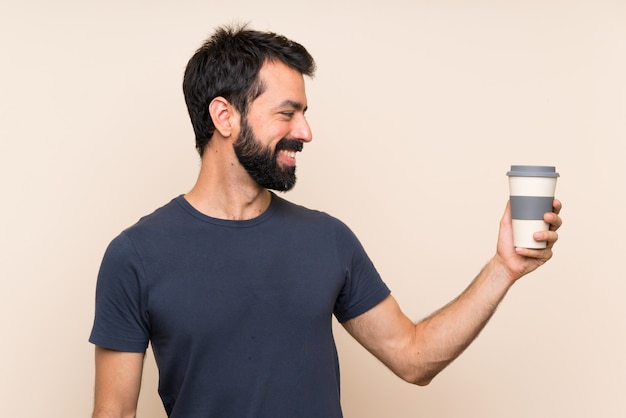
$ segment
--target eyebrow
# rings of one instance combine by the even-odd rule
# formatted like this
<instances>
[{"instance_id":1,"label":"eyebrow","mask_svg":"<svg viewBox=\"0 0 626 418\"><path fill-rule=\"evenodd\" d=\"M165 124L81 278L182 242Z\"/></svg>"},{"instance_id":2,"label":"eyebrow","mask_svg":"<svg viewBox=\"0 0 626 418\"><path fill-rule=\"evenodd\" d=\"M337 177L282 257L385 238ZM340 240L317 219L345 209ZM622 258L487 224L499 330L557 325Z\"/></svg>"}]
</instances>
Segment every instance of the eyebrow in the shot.
<instances>
[{"instance_id":1,"label":"eyebrow","mask_svg":"<svg viewBox=\"0 0 626 418\"><path fill-rule=\"evenodd\" d=\"M304 106L302 103L287 99L280 103L281 104L277 107L279 108L283 108L287 107L292 108L296 110L303 110L305 113L308 108L308 106Z\"/></svg>"}]
</instances>

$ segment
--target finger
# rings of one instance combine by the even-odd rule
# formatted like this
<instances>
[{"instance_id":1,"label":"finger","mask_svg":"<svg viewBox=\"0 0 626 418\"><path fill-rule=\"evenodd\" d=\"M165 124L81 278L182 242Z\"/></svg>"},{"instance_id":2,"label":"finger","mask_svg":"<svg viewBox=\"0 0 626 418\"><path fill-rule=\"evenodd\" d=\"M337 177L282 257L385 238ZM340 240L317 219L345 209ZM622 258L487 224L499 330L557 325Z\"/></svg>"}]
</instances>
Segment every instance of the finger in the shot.
<instances>
[{"instance_id":1,"label":"finger","mask_svg":"<svg viewBox=\"0 0 626 418\"><path fill-rule=\"evenodd\" d=\"M515 249L517 254L525 257L537 259L542 264L551 258L552 258L553 254L552 249L551 251L551 246L548 246L544 249L532 249L517 247Z\"/></svg>"},{"instance_id":2,"label":"finger","mask_svg":"<svg viewBox=\"0 0 626 418\"><path fill-rule=\"evenodd\" d=\"M562 208L562 204L559 199L554 199L553 202L553 212L558 215L560 212Z\"/></svg>"},{"instance_id":3,"label":"finger","mask_svg":"<svg viewBox=\"0 0 626 418\"><path fill-rule=\"evenodd\" d=\"M548 247L552 247L557 240L558 242L558 233L555 231L541 231L533 233L533 238L537 241L546 241Z\"/></svg>"},{"instance_id":4,"label":"finger","mask_svg":"<svg viewBox=\"0 0 626 418\"><path fill-rule=\"evenodd\" d=\"M554 231L558 230L561 226L562 224L562 220L557 214L552 212L553 213L548 213L544 214L544 221L549 224L549 229L550 231Z\"/></svg>"},{"instance_id":5,"label":"finger","mask_svg":"<svg viewBox=\"0 0 626 418\"><path fill-rule=\"evenodd\" d=\"M507 201L503 215L501 219L501 221L506 222L510 222L511 218L510 201L511 200L507 200Z\"/></svg>"}]
</instances>

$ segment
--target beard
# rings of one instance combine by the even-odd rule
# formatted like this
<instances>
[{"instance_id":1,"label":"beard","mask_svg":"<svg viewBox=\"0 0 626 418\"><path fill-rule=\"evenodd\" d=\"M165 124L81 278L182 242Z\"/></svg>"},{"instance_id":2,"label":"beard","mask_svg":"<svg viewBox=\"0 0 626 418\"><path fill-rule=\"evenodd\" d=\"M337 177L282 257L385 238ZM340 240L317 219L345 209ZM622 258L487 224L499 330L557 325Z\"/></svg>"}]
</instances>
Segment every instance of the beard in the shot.
<instances>
[{"instance_id":1,"label":"beard","mask_svg":"<svg viewBox=\"0 0 626 418\"><path fill-rule=\"evenodd\" d=\"M301 141L294 139L283 138L277 144L274 150L265 147L255 136L245 117L242 117L241 124L241 131L239 136L233 145L235 153L239 161L248 173L258 184L264 188L283 192L292 189L296 182L295 166L290 166L282 168L277 164L277 155L279 151L285 149L298 151L302 151L303 145Z\"/></svg>"}]
</instances>

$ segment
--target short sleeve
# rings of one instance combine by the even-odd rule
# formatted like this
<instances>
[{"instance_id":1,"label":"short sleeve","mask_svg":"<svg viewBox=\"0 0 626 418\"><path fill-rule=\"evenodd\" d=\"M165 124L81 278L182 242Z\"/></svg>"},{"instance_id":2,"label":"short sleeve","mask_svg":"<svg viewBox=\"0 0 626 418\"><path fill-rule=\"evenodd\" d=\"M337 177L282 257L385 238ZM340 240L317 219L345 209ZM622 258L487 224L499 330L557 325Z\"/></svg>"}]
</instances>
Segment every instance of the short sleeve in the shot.
<instances>
[{"instance_id":1,"label":"short sleeve","mask_svg":"<svg viewBox=\"0 0 626 418\"><path fill-rule=\"evenodd\" d=\"M123 233L110 243L104 255L98 276L96 289L95 316L92 330L89 340L93 344L118 351L143 352L147 348L150 336L148 319L144 308L145 304L145 286L141 261L128 237Z\"/></svg>"},{"instance_id":2,"label":"short sleeve","mask_svg":"<svg viewBox=\"0 0 626 418\"><path fill-rule=\"evenodd\" d=\"M364 313L378 304L390 294L390 290L383 281L358 239L348 227L340 223L337 233L337 250L340 262L345 270L345 283L335 304L334 313L339 322L344 322Z\"/></svg>"}]
</instances>

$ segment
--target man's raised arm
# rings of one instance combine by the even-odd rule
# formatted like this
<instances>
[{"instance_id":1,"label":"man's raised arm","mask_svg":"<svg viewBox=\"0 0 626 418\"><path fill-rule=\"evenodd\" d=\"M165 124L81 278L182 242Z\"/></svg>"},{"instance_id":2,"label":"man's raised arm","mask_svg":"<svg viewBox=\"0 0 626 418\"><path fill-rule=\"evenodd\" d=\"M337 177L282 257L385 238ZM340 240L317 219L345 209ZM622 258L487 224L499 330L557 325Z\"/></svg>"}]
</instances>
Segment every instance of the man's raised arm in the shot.
<instances>
[{"instance_id":1,"label":"man's raised arm","mask_svg":"<svg viewBox=\"0 0 626 418\"><path fill-rule=\"evenodd\" d=\"M373 308L361 315L342 324L351 335L395 373L406 381L420 385L426 385L442 370L464 351L485 326L508 291L516 280L533 271L552 257L552 247L558 238L557 230L562 222L558 214L561 208L561 202L554 200L554 212L545 214L544 219L549 225L549 230L535 233L535 240L547 241L547 248L539 249L514 248L509 204L500 222L500 229L496 253L462 294L443 308L415 324L403 314L395 299L390 296Z\"/></svg>"}]
</instances>

